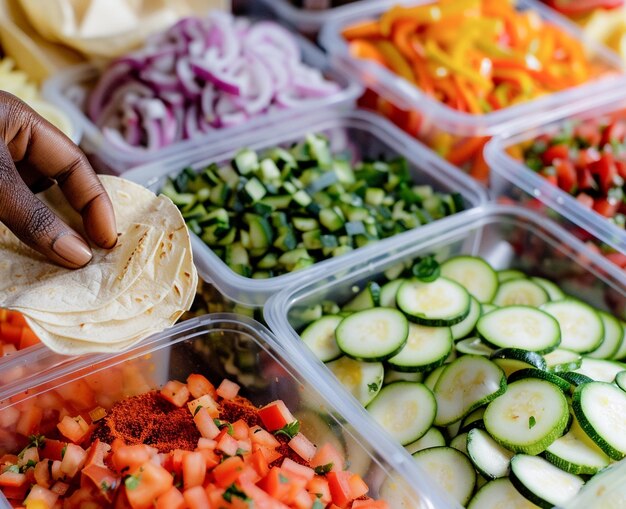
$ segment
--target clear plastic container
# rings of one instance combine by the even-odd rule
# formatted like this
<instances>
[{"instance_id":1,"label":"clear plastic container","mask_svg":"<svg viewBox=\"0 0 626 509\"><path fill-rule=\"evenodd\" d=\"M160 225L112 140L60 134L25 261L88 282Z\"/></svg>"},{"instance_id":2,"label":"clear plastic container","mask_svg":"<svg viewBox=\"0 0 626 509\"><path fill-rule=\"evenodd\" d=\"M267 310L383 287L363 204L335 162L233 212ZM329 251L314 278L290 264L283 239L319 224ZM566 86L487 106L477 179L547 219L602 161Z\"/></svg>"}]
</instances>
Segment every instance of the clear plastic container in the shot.
<instances>
[{"instance_id":1,"label":"clear plastic container","mask_svg":"<svg viewBox=\"0 0 626 509\"><path fill-rule=\"evenodd\" d=\"M99 69L90 64L81 64L61 71L43 84L42 92L45 98L65 111L76 121L83 134L81 147L89 157L94 167L101 172L119 175L132 168L154 161L160 161L166 158L175 157L187 151L210 145L218 147L226 140L240 133L264 129L276 124L280 125L309 111L316 111L327 108L336 110L351 108L362 91L361 87L341 69L332 69L327 56L303 37L293 34L301 48L302 60L305 64L323 71L326 76L340 85L341 89L336 93L327 97L309 101L302 108L281 110L257 116L240 125L222 129L206 135L176 143L162 149L150 151L142 149L124 152L120 150L106 139L100 130L86 115L76 101L84 98L99 74Z\"/></svg>"},{"instance_id":2,"label":"clear plastic container","mask_svg":"<svg viewBox=\"0 0 626 509\"><path fill-rule=\"evenodd\" d=\"M351 3L335 7L331 7L311 9L296 6L289 0L261 0L261 3L271 10L281 19L301 33L309 37L315 37L323 25L332 17L343 12L346 8L355 4L364 5L368 0L351 0ZM311 5L329 5L325 0L308 0Z\"/></svg>"},{"instance_id":3,"label":"clear plastic container","mask_svg":"<svg viewBox=\"0 0 626 509\"><path fill-rule=\"evenodd\" d=\"M316 379L306 363L283 350L269 331L256 322L235 315L215 314L191 320L155 336L126 352L118 355L95 355L78 358L27 383L17 383L0 391L0 456L9 451L19 450L27 438L17 433L15 421L33 405L48 409L35 432L45 432L47 426L54 426L59 418L59 401L68 401L77 412L98 406L107 408L121 399L159 388L170 379L185 381L190 373L200 373L216 384L226 377L242 386L241 394L258 406L282 398L302 424L302 431L317 444L331 442L346 454L351 470L364 476L370 487L370 495L377 496L382 483L391 483L398 495L405 496L405 502L392 504L392 509L414 508L427 509L454 507L430 488L421 472L406 453L383 437L372 440L376 431L370 420L342 412L344 398L334 393L325 379ZM11 508L5 498L0 494L0 508ZM50 353L49 358L54 359L57 355Z\"/></svg>"},{"instance_id":4,"label":"clear plastic container","mask_svg":"<svg viewBox=\"0 0 626 509\"><path fill-rule=\"evenodd\" d=\"M579 241L550 220L524 208L490 204L458 215L439 223L439 231L431 236L414 236L410 239L397 240L361 258L360 263L341 266L319 278L310 277L272 297L265 306L264 315L269 327L283 342L285 348L316 370L316 378L323 379L334 376L301 341L298 333L306 323L302 318L304 311L323 300L344 303L371 280L382 281L385 270L402 262L408 262L419 256L435 254L440 261L459 254L483 256L495 269L517 268L533 275L548 277L569 294L622 318L626 317L626 274L599 255L589 250ZM336 381L335 390L351 400L345 409L352 414L360 414L364 419L368 412ZM621 467L622 481L626 475L626 464ZM601 503L584 507L610 507ZM381 437L387 435L381 428L376 435ZM617 485L606 490L618 489Z\"/></svg>"},{"instance_id":5,"label":"clear plastic container","mask_svg":"<svg viewBox=\"0 0 626 509\"><path fill-rule=\"evenodd\" d=\"M330 53L334 66L351 69L360 82L380 96L383 101L371 97L362 105L373 108L391 117L410 132L456 164L464 166L481 157L484 141L489 137L535 121L540 117L545 122L568 114L577 103L626 87L626 76L614 76L610 79L602 79L546 96L535 100L481 115L475 115L455 110L428 96L418 88L389 70L374 62L355 58L349 54L348 46L341 34L344 28L356 22L375 18L399 3L413 5L428 4L433 0L380 0L347 7L324 25L320 34L320 44ZM580 30L571 22L534 0L516 0L517 9L523 10L532 9L544 19L585 42L591 61L614 73L623 73L623 64L618 56L603 46L585 38ZM477 178L484 178L487 169L475 168ZM469 157L459 159L460 147L464 153L469 151Z\"/></svg>"},{"instance_id":6,"label":"clear plastic container","mask_svg":"<svg viewBox=\"0 0 626 509\"><path fill-rule=\"evenodd\" d=\"M299 141L309 132L325 132L331 140L332 151L350 149L358 157L404 157L408 160L415 183L432 185L437 191L462 193L467 209L487 202L486 190L385 120L368 112L355 111L341 113L323 113L319 115L309 115L267 130L262 137L254 133L230 139L216 150L212 147L188 153L175 159L144 166L124 174L125 178L141 183L157 193L166 176L178 173L183 167L202 168L213 162L219 163L228 162L239 149L245 147L261 151L275 146ZM343 259L354 261L370 252L371 244L337 258L328 259L303 270L267 279L252 279L236 274L205 244L196 235L192 235L194 259L200 275L204 280L212 283L231 300L248 306L261 307L271 295L309 274L320 274L332 269ZM419 227L417 231L431 232L430 227L434 224ZM384 239L375 244L385 245L389 239ZM396 237L404 239L407 233L402 233Z\"/></svg>"},{"instance_id":7,"label":"clear plastic container","mask_svg":"<svg viewBox=\"0 0 626 509\"><path fill-rule=\"evenodd\" d=\"M548 182L545 178L528 168L523 162L512 157L508 151L511 147L528 142L544 134L554 134L561 132L565 123L572 120L582 121L602 118L626 109L626 90L621 90L614 94L608 94L592 99L597 105L591 103L581 112L575 115L563 117L551 123L541 122L540 127L494 137L485 147L485 156L491 168L490 186L494 197L500 198L505 197L522 202L532 203L538 200L554 211L553 218L572 223L583 230L582 235L591 235L604 243L621 252L626 254L626 231L612 223L608 219L592 210L587 209L573 196ZM626 110L622 117L626 117Z\"/></svg>"}]
</instances>

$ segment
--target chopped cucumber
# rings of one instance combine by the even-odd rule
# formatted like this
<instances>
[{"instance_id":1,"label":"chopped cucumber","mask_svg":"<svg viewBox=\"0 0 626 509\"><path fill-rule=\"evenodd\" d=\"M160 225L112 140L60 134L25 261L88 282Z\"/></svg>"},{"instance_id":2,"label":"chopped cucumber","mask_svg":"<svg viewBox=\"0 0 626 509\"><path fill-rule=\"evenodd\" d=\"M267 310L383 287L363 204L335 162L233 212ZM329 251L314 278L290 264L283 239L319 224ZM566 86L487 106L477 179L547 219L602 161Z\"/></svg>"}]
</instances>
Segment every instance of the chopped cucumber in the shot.
<instances>
[{"instance_id":1,"label":"chopped cucumber","mask_svg":"<svg viewBox=\"0 0 626 509\"><path fill-rule=\"evenodd\" d=\"M434 395L423 383L398 381L383 387L376 397L370 403L367 408L373 419L377 422L402 445L407 445L421 438L429 429L432 425L437 411L437 406Z\"/></svg>"},{"instance_id":2,"label":"chopped cucumber","mask_svg":"<svg viewBox=\"0 0 626 509\"><path fill-rule=\"evenodd\" d=\"M488 405L484 415L485 426L490 435L501 445L512 451L529 454L537 454L543 451L562 434L568 422L569 412L567 399L559 387L547 381L533 378L528 378L509 384L505 392L494 400Z\"/></svg>"}]
</instances>

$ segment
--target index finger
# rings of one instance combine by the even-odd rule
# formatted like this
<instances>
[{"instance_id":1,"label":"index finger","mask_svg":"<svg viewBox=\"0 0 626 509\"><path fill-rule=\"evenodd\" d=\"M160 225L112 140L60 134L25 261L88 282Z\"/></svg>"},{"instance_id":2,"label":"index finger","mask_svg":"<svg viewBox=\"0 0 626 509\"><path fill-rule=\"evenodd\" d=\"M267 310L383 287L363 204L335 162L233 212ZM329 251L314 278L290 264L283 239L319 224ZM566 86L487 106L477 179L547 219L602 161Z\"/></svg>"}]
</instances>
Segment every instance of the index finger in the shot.
<instances>
[{"instance_id":1,"label":"index finger","mask_svg":"<svg viewBox=\"0 0 626 509\"><path fill-rule=\"evenodd\" d=\"M74 143L55 127L44 119L38 117L33 120L24 160L45 176L55 179L72 207L81 214L86 232L90 239L104 249L113 247L117 240L116 224L113 207L109 197L84 154Z\"/></svg>"}]
</instances>

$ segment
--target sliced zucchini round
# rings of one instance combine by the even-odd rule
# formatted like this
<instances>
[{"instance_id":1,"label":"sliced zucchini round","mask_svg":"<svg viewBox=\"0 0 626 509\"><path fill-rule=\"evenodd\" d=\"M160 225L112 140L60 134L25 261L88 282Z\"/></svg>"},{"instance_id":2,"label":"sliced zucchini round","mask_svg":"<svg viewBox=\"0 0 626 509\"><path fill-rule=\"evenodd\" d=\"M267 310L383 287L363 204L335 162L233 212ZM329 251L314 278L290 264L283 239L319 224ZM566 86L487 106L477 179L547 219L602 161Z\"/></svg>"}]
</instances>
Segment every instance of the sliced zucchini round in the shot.
<instances>
[{"instance_id":1,"label":"sliced zucchini round","mask_svg":"<svg viewBox=\"0 0 626 509\"><path fill-rule=\"evenodd\" d=\"M396 308L396 297L398 289L405 280L401 278L389 282L383 285L381 289L380 296L380 306L383 307Z\"/></svg>"},{"instance_id":2,"label":"sliced zucchini round","mask_svg":"<svg viewBox=\"0 0 626 509\"><path fill-rule=\"evenodd\" d=\"M505 373L507 378L513 373L519 370L531 367L542 370L546 370L546 363L543 357L538 353L526 350L515 348L504 348L494 351L489 358L494 361Z\"/></svg>"},{"instance_id":3,"label":"sliced zucchini round","mask_svg":"<svg viewBox=\"0 0 626 509\"><path fill-rule=\"evenodd\" d=\"M488 405L484 415L485 428L496 441L511 451L529 454L538 454L544 450L557 438L562 435L567 425L569 417L569 409L567 399L559 387L545 380L530 378L517 381L508 385L506 392L494 400Z\"/></svg>"},{"instance_id":4,"label":"sliced zucchini round","mask_svg":"<svg viewBox=\"0 0 626 509\"><path fill-rule=\"evenodd\" d=\"M613 316L603 311L598 311L599 314L604 326L604 338L600 346L591 352L589 352L586 356L598 359L612 359L620 347L624 335L624 331L620 321Z\"/></svg>"},{"instance_id":5,"label":"sliced zucchini round","mask_svg":"<svg viewBox=\"0 0 626 509\"><path fill-rule=\"evenodd\" d=\"M481 316L486 314L499 308L499 306L497 306L491 303L482 303L481 306L481 312L482 310Z\"/></svg>"},{"instance_id":6,"label":"sliced zucchini round","mask_svg":"<svg viewBox=\"0 0 626 509\"><path fill-rule=\"evenodd\" d=\"M367 407L370 415L402 445L410 444L423 436L432 425L437 411L437 405L432 392L423 383L407 382L398 381L383 387L377 396Z\"/></svg>"},{"instance_id":7,"label":"sliced zucchini round","mask_svg":"<svg viewBox=\"0 0 626 509\"><path fill-rule=\"evenodd\" d=\"M542 508L549 509L555 506L563 507L577 495L584 483L582 479L572 474L565 472L542 458L524 454L520 454L513 457L511 461L511 473L510 480L517 490L526 498Z\"/></svg>"},{"instance_id":8,"label":"sliced zucchini round","mask_svg":"<svg viewBox=\"0 0 626 509\"><path fill-rule=\"evenodd\" d=\"M526 305L524 306L538 307L549 301L549 297L544 288L531 280L526 278L521 278L517 279L511 279L501 283L493 300L494 304L499 306Z\"/></svg>"},{"instance_id":9,"label":"sliced zucchini round","mask_svg":"<svg viewBox=\"0 0 626 509\"><path fill-rule=\"evenodd\" d=\"M484 341L496 348L517 348L541 353L553 351L559 344L561 340L561 335L558 322L548 314L532 307L526 306L510 306L495 310L481 317L478 321L476 328L479 335Z\"/></svg>"},{"instance_id":10,"label":"sliced zucchini round","mask_svg":"<svg viewBox=\"0 0 626 509\"><path fill-rule=\"evenodd\" d=\"M467 447L467 439L468 433L464 432L457 435L450 440L449 446L459 451L465 455L468 456Z\"/></svg>"},{"instance_id":11,"label":"sliced zucchini round","mask_svg":"<svg viewBox=\"0 0 626 509\"><path fill-rule=\"evenodd\" d=\"M475 409L494 399L505 391L506 385L506 379L503 372L497 365L481 356L465 355L447 365L436 383L434 391L437 401L437 416L435 421L438 426L447 426L458 421Z\"/></svg>"},{"instance_id":12,"label":"sliced zucchini round","mask_svg":"<svg viewBox=\"0 0 626 509\"><path fill-rule=\"evenodd\" d=\"M436 326L451 326L464 320L470 312L470 297L466 290L457 283L442 276L431 282L423 282L415 278L407 280L399 287L396 298L398 308L403 312L413 321L423 325Z\"/></svg>"},{"instance_id":13,"label":"sliced zucchini round","mask_svg":"<svg viewBox=\"0 0 626 509\"><path fill-rule=\"evenodd\" d=\"M483 406L476 409L466 416L462 421L460 427L459 432L463 433L468 432L472 429L477 428L481 429L485 429L484 424L483 417L486 406Z\"/></svg>"},{"instance_id":14,"label":"sliced zucchini round","mask_svg":"<svg viewBox=\"0 0 626 509\"><path fill-rule=\"evenodd\" d=\"M626 369L626 365L620 362L597 359L593 359L588 357L583 356L581 366L573 372L585 375L594 380L594 381L613 382L617 373Z\"/></svg>"},{"instance_id":15,"label":"sliced zucchini round","mask_svg":"<svg viewBox=\"0 0 626 509\"><path fill-rule=\"evenodd\" d=\"M599 382L592 382L577 387L572 397L572 406L576 417L585 433L611 458L615 460L620 460L626 456L626 412L626 393L611 383Z\"/></svg>"},{"instance_id":16,"label":"sliced zucchini round","mask_svg":"<svg viewBox=\"0 0 626 509\"><path fill-rule=\"evenodd\" d=\"M571 371L579 368L582 363L582 356L576 352L564 349L559 348L543 355L547 365L547 369L552 372L557 373Z\"/></svg>"},{"instance_id":17,"label":"sliced zucchini round","mask_svg":"<svg viewBox=\"0 0 626 509\"><path fill-rule=\"evenodd\" d=\"M561 348L568 349L580 353L584 353L592 351L600 345L604 337L604 325L598 313L589 305L573 299L565 299L558 301L552 301L543 305L541 309L553 316L558 321L561 332Z\"/></svg>"},{"instance_id":18,"label":"sliced zucchini round","mask_svg":"<svg viewBox=\"0 0 626 509\"><path fill-rule=\"evenodd\" d=\"M500 284L513 279L526 278L526 274L520 270L514 269L505 269L503 270L497 271L497 276Z\"/></svg>"},{"instance_id":19,"label":"sliced zucchini round","mask_svg":"<svg viewBox=\"0 0 626 509\"><path fill-rule=\"evenodd\" d=\"M626 323L622 321L620 321L620 325L621 325L624 332L624 334L622 338L622 340L618 349L613 356L613 360L622 360L626 358Z\"/></svg>"},{"instance_id":20,"label":"sliced zucchini round","mask_svg":"<svg viewBox=\"0 0 626 509\"><path fill-rule=\"evenodd\" d=\"M300 335L302 340L316 356L321 362L328 362L339 358L342 354L335 339L335 330L343 318L336 315L327 315L313 322L304 329Z\"/></svg>"},{"instance_id":21,"label":"sliced zucchini round","mask_svg":"<svg viewBox=\"0 0 626 509\"><path fill-rule=\"evenodd\" d=\"M419 372L431 370L438 366L442 365L452 350L453 344L450 327L428 327L410 323L408 337L404 346L400 352L391 358L387 359L387 363L394 369L398 371Z\"/></svg>"},{"instance_id":22,"label":"sliced zucchini round","mask_svg":"<svg viewBox=\"0 0 626 509\"><path fill-rule=\"evenodd\" d=\"M409 454L413 454L421 450L427 449L433 447L445 446L446 445L444 436L438 428L432 427L421 438L416 441L406 445L405 448L409 453Z\"/></svg>"},{"instance_id":23,"label":"sliced zucchini round","mask_svg":"<svg viewBox=\"0 0 626 509\"><path fill-rule=\"evenodd\" d=\"M507 381L510 384L516 381L528 378L534 378L548 381L560 388L564 393L569 394L571 390L571 384L567 381L557 375L541 369L533 368L525 368L514 372L508 376Z\"/></svg>"},{"instance_id":24,"label":"sliced zucchini round","mask_svg":"<svg viewBox=\"0 0 626 509\"><path fill-rule=\"evenodd\" d=\"M531 280L537 284L543 287L548 294L551 301L564 299L566 295L555 283L547 279L539 277L532 277Z\"/></svg>"},{"instance_id":25,"label":"sliced zucchini round","mask_svg":"<svg viewBox=\"0 0 626 509\"><path fill-rule=\"evenodd\" d=\"M473 493L476 482L476 474L471 462L466 455L451 447L434 447L417 452L413 456L414 460L430 477L439 487L462 505L466 505Z\"/></svg>"},{"instance_id":26,"label":"sliced zucchini round","mask_svg":"<svg viewBox=\"0 0 626 509\"><path fill-rule=\"evenodd\" d=\"M481 305L474 297L470 297L470 311L464 320L452 326L452 336L455 341L464 338L472 333L478 320L482 314Z\"/></svg>"},{"instance_id":27,"label":"sliced zucchini round","mask_svg":"<svg viewBox=\"0 0 626 509\"><path fill-rule=\"evenodd\" d=\"M448 365L443 365L436 368L427 375L423 383L432 391L434 391L435 386L441 375L447 366Z\"/></svg>"},{"instance_id":28,"label":"sliced zucchini round","mask_svg":"<svg viewBox=\"0 0 626 509\"><path fill-rule=\"evenodd\" d=\"M486 431L476 428L468 431L467 444L467 452L470 459L479 473L488 479L494 479L507 476L509 472L509 465L514 453L501 446L494 440L489 435Z\"/></svg>"},{"instance_id":29,"label":"sliced zucchini round","mask_svg":"<svg viewBox=\"0 0 626 509\"><path fill-rule=\"evenodd\" d=\"M496 273L490 265L482 258L470 256L458 256L449 259L441 265L441 274L445 277L454 280L466 288L469 293L473 296L481 303L487 303L492 301L496 293L498 286L498 278Z\"/></svg>"},{"instance_id":30,"label":"sliced zucchini round","mask_svg":"<svg viewBox=\"0 0 626 509\"><path fill-rule=\"evenodd\" d=\"M411 509L420 508L422 504L420 499L414 489L406 482L403 477L397 476L387 476L379 491L379 496L389 504L389 507L396 509Z\"/></svg>"},{"instance_id":31,"label":"sliced zucchini round","mask_svg":"<svg viewBox=\"0 0 626 509\"><path fill-rule=\"evenodd\" d=\"M578 475L585 474L593 475L610 464L610 459L585 433L576 419L573 419L572 425L567 433L553 442L543 453L545 458L554 465L567 472Z\"/></svg>"},{"instance_id":32,"label":"sliced zucchini round","mask_svg":"<svg viewBox=\"0 0 626 509\"><path fill-rule=\"evenodd\" d=\"M468 505L468 509L537 509L538 506L525 498L519 493L508 478L501 478L489 482L479 489Z\"/></svg>"},{"instance_id":33,"label":"sliced zucchini round","mask_svg":"<svg viewBox=\"0 0 626 509\"><path fill-rule=\"evenodd\" d=\"M387 385L396 381L423 382L424 374L419 372L403 372L394 370L386 366L384 377L383 384Z\"/></svg>"},{"instance_id":34,"label":"sliced zucchini round","mask_svg":"<svg viewBox=\"0 0 626 509\"><path fill-rule=\"evenodd\" d=\"M469 354L478 355L488 357L495 351L491 347L482 342L480 338L476 337L472 337L470 338L466 338L458 342L455 346L457 351L463 354Z\"/></svg>"},{"instance_id":35,"label":"sliced zucchini round","mask_svg":"<svg viewBox=\"0 0 626 509\"><path fill-rule=\"evenodd\" d=\"M570 385L570 391L572 394L577 387L584 384L589 383L594 381L593 379L587 376L580 373L572 372L560 372L556 375L567 381Z\"/></svg>"},{"instance_id":36,"label":"sliced zucchini round","mask_svg":"<svg viewBox=\"0 0 626 509\"><path fill-rule=\"evenodd\" d=\"M408 337L409 323L405 316L398 310L387 308L373 308L353 313L342 320L335 331L335 335L338 347L347 355L357 360L372 361L384 360L397 354L404 346Z\"/></svg>"},{"instance_id":37,"label":"sliced zucchini round","mask_svg":"<svg viewBox=\"0 0 626 509\"><path fill-rule=\"evenodd\" d=\"M626 369L625 371L621 371L617 373L615 377L614 382L619 388L626 392Z\"/></svg>"},{"instance_id":38,"label":"sliced zucchini round","mask_svg":"<svg viewBox=\"0 0 626 509\"><path fill-rule=\"evenodd\" d=\"M345 388L364 406L368 404L378 393L381 389L384 375L384 368L382 363L378 362L366 362L358 361L344 355L338 359L328 363L326 365L338 379Z\"/></svg>"}]
</instances>

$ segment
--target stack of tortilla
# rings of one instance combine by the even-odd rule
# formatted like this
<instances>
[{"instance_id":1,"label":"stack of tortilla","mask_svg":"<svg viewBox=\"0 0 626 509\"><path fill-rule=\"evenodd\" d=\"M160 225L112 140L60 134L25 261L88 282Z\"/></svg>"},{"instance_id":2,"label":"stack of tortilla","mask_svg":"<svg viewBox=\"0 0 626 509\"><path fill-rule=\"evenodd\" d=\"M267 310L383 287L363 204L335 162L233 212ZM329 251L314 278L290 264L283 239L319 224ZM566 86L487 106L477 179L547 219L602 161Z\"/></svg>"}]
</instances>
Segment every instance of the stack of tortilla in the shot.
<instances>
[{"instance_id":1,"label":"stack of tortilla","mask_svg":"<svg viewBox=\"0 0 626 509\"><path fill-rule=\"evenodd\" d=\"M112 250L93 248L93 259L85 268L69 270L56 265L22 243L0 223L0 306L16 310L24 314L30 326L44 344L58 353L72 355L96 352L117 352L128 348L150 335L171 326L191 306L197 285L197 274L193 263L189 234L179 210L167 197L159 196L138 185L117 177L101 176L101 180L113 203L117 222L118 242ZM54 186L38 197L84 237L81 217L68 204L58 187Z\"/></svg>"}]
</instances>

